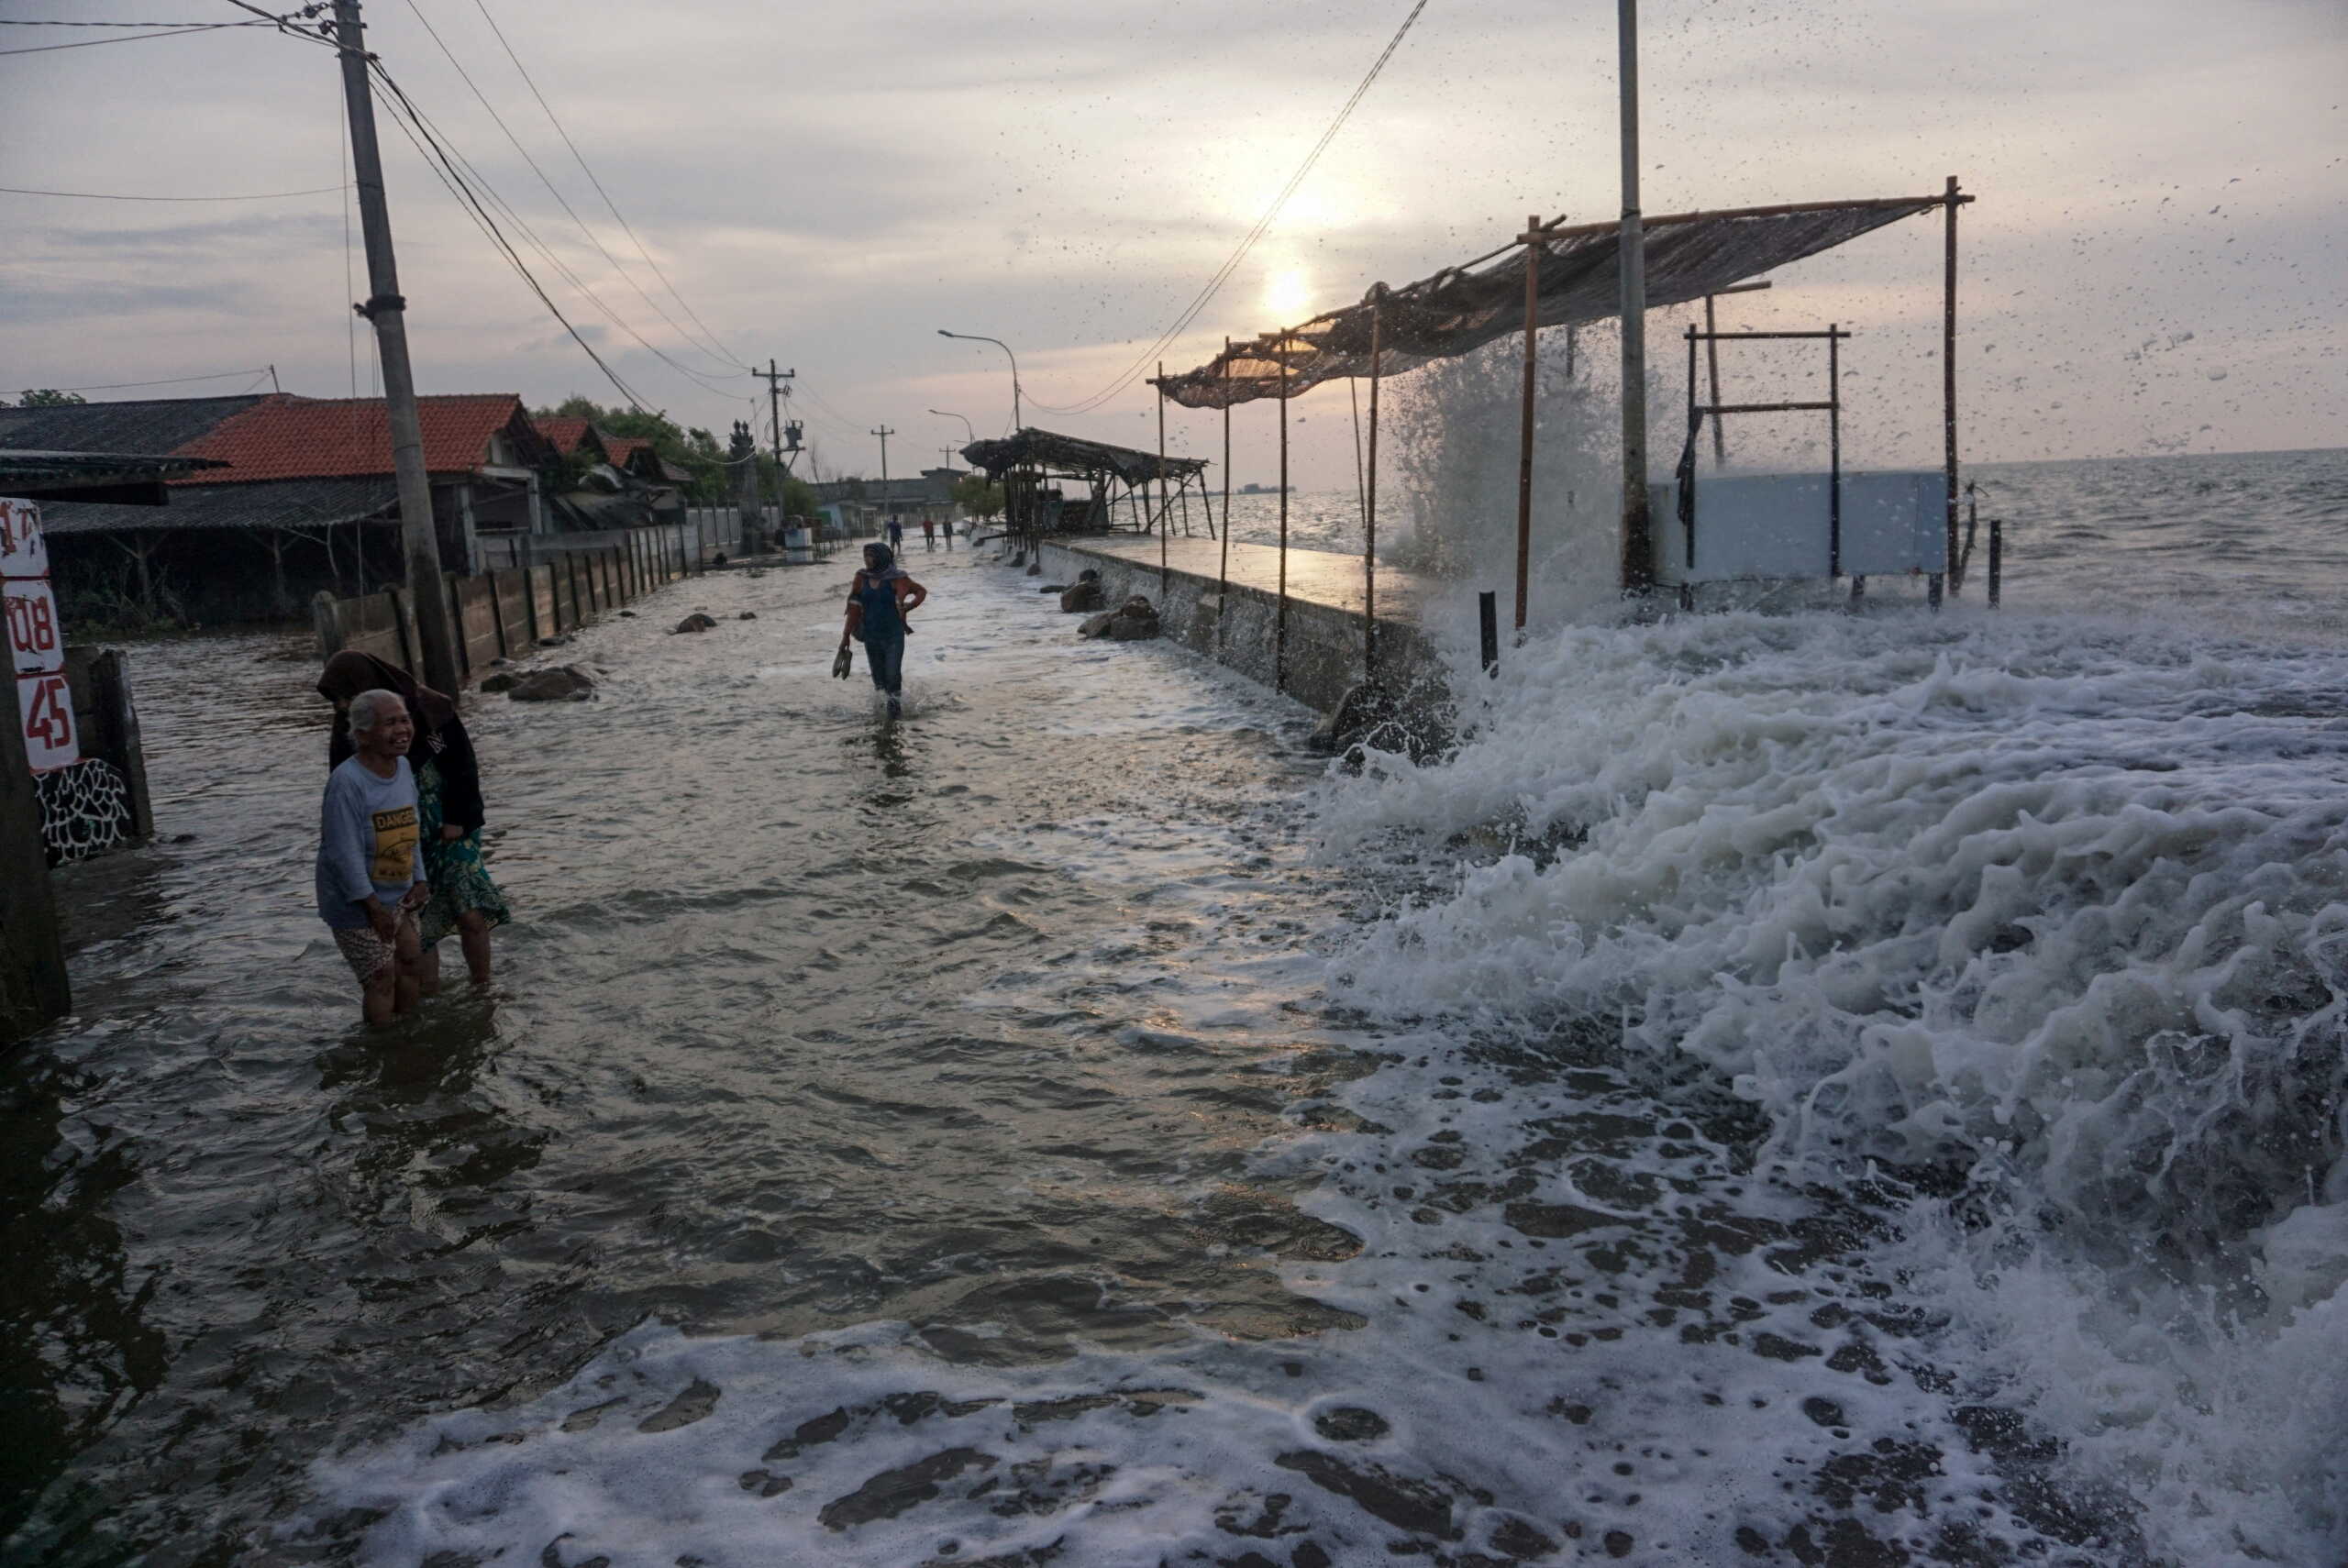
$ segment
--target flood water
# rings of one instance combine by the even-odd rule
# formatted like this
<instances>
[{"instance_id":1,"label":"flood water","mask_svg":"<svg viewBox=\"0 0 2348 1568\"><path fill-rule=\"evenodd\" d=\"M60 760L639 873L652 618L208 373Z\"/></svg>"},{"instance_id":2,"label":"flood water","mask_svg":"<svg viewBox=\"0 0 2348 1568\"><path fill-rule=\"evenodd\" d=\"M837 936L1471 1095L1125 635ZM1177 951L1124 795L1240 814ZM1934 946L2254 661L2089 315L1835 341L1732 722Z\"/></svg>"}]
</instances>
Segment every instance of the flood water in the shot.
<instances>
[{"instance_id":1,"label":"flood water","mask_svg":"<svg viewBox=\"0 0 2348 1568\"><path fill-rule=\"evenodd\" d=\"M906 720L880 721L864 679L829 680L838 566L681 584L555 654L609 672L588 704L473 703L497 874L515 905L495 984L372 1035L308 901L325 720L300 641L205 640L138 652L163 844L65 873L80 1013L1 1063L0 1212L16 1264L0 1282L14 1419L0 1443L0 1533L10 1562L464 1565L1027 1564L1314 1568L1379 1562L2327 1564L2348 1553L2348 1474L2338 1464L2348 1306L2348 657L2321 614L2348 458L2322 455L2106 484L2104 511L2208 507L2224 526L2138 573L2034 525L2044 576L2135 582L2145 603L1877 604L1866 615L1722 614L1537 627L1490 682L1464 675L1456 751L1335 768L1301 749L1312 715L1164 645L1082 645L1030 578L958 555L912 558L938 592L914 622ZM2201 585L2198 621L2163 585ZM716 631L667 635L699 606Z\"/></svg>"},{"instance_id":2,"label":"flood water","mask_svg":"<svg viewBox=\"0 0 2348 1568\"><path fill-rule=\"evenodd\" d=\"M913 563L937 589L911 644L912 717L876 723L868 679L828 680L838 569L714 577L658 594L562 654L609 671L593 703L471 705L492 804L491 856L519 918L498 936L499 979L483 994L457 988L389 1034L357 1028L353 987L306 903L326 744L305 640L205 640L139 649L135 663L161 834L177 841L62 874L79 1014L9 1060L0 1177L15 1261L0 1286L15 1397L0 1480L13 1562L244 1562L251 1530L303 1494L303 1466L327 1446L434 1411L534 1390L650 1316L703 1330L792 1333L880 1315L913 1316L941 1339L989 1332L993 1353L1039 1353L1079 1333L1115 1345L1162 1341L1173 1310L1256 1334L1316 1321L1255 1254L1218 1255L1218 1242L1324 1249L1333 1241L1239 1168L1290 1093L1300 1043L1249 976L1191 963L1184 938L1203 919L1289 929L1317 910L1312 878L1276 866L1263 815L1307 767L1291 745L1311 716L1156 647L1075 647L1022 580L942 555ZM1213 1002L1210 1031L1174 1021L1173 995ZM666 634L693 606L722 621L699 638Z\"/></svg>"}]
</instances>

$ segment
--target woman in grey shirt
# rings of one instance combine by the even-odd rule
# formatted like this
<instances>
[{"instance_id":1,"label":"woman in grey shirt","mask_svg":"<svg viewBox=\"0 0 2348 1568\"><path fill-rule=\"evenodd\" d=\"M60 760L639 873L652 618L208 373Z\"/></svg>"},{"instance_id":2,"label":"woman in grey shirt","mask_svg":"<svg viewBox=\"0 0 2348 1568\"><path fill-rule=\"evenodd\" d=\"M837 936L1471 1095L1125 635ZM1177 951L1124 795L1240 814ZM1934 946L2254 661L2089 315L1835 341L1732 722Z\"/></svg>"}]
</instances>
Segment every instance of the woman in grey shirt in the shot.
<instances>
[{"instance_id":1,"label":"woman in grey shirt","mask_svg":"<svg viewBox=\"0 0 2348 1568\"><path fill-rule=\"evenodd\" d=\"M318 911L361 984L364 1020L379 1026L413 1009L418 996L420 949L415 913L430 895L419 844L416 790L405 755L414 740L413 723L402 697L391 690L362 691L349 702L349 726L355 752L330 773L321 808L321 836L316 876Z\"/></svg>"}]
</instances>

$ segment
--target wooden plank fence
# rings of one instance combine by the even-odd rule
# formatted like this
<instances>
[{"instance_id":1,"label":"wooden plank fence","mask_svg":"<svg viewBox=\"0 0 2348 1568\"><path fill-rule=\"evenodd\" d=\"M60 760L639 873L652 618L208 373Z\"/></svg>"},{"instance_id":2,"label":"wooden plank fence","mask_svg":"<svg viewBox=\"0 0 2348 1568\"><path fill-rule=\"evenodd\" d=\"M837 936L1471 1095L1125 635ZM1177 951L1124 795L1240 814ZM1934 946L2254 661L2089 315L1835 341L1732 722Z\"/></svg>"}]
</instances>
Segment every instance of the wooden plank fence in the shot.
<instances>
[{"instance_id":1,"label":"wooden plank fence","mask_svg":"<svg viewBox=\"0 0 2348 1568\"><path fill-rule=\"evenodd\" d=\"M462 678L467 684L487 672L495 658L515 659L534 651L541 638L562 635L687 575L688 557L683 550L671 551L649 532L602 549L553 553L531 567L442 580L459 636ZM313 624L323 658L348 648L366 653L413 673L421 662L412 601L404 588L393 586L375 594L340 600L322 591L312 601Z\"/></svg>"}]
</instances>

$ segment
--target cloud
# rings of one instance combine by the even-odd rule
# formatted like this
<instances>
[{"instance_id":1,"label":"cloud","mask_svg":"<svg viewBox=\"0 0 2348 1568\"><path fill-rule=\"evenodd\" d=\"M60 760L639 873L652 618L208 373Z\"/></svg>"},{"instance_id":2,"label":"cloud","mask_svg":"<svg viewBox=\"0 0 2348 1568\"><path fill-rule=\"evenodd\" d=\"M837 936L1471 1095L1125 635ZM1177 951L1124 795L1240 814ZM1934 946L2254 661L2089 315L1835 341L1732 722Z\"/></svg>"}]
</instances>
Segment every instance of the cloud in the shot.
<instances>
[{"instance_id":1,"label":"cloud","mask_svg":"<svg viewBox=\"0 0 2348 1568\"><path fill-rule=\"evenodd\" d=\"M687 338L803 372L797 412L847 466L873 463L872 424L926 432L928 405L1007 419L1008 371L993 350L938 340L941 325L1013 342L1032 403L1074 403L1125 369L1219 267L1380 50L1404 8L1172 0L1146 8L1037 0L1014 14L917 0L781 14L757 0L707 0L655 13L615 0L488 0L534 79L702 328L637 254L471 6L417 0L517 137L628 273L624 280L581 236L402 6L374 7L371 42L428 115L606 304L664 350L715 379L729 370ZM1811 0L1659 0L1643 8L1648 210L1933 190L1954 170L1982 197L1962 220L1965 345L1996 338L1997 376L1967 374L1967 448L1984 458L2127 449L2155 427L2224 447L2331 439L2341 409L2318 373L2343 352L2337 158L2348 42L2331 0L2039 4L2032 0L1929 0L1897 7L1827 6ZM1616 207L1611 11L1450 0L1428 10L1267 239L1165 358L1172 370L1269 326L1269 279L1299 272L1317 309L1486 250L1536 211L1604 219ZM305 391L347 391L349 322L339 197L263 209L86 208L0 196L0 280L12 316L60 324L12 344L24 374L61 384L200 372L267 356ZM0 64L13 108L0 182L66 189L199 193L333 184L339 157L339 89L330 53L254 29ZM382 135L418 374L426 388L499 387L544 403L603 381L385 123ZM1936 409L1936 234L1919 222L1792 270L1750 310L1855 323L1885 445L1930 444ZM714 430L765 410L759 383L735 370L715 394L655 360L515 237L552 295L646 397ZM2232 339L2225 383L2130 365L2088 396L2075 383L2115 345L2184 325ZM1351 482L1346 422L1310 419L1298 447L1306 483ZM1137 385L1094 415L1049 417L1076 431L1128 439L1152 406ZM94 17L137 19L130 0L91 0ZM1213 422L1184 414L1175 427L1209 440ZM1241 465L1262 446L1243 416Z\"/></svg>"}]
</instances>

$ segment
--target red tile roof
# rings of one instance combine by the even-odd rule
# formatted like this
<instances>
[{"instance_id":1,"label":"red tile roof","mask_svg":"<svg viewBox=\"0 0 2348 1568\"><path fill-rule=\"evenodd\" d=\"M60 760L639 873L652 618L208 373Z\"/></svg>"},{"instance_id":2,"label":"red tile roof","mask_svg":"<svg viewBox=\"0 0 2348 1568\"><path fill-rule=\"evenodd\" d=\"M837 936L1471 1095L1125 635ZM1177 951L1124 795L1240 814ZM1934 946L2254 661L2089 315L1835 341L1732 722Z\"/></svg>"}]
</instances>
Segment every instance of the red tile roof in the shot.
<instances>
[{"instance_id":1,"label":"red tile roof","mask_svg":"<svg viewBox=\"0 0 2348 1568\"><path fill-rule=\"evenodd\" d=\"M533 420L536 426L563 455L568 456L578 448L593 426L591 421L585 418L546 417Z\"/></svg>"},{"instance_id":2,"label":"red tile roof","mask_svg":"<svg viewBox=\"0 0 2348 1568\"><path fill-rule=\"evenodd\" d=\"M612 465L620 468L626 468L636 452L649 448L652 444L648 439L611 435L599 430L598 433Z\"/></svg>"},{"instance_id":3,"label":"red tile roof","mask_svg":"<svg viewBox=\"0 0 2348 1568\"><path fill-rule=\"evenodd\" d=\"M382 399L318 400L277 393L230 417L172 455L214 458L232 465L176 481L190 484L391 474L393 468L385 405ZM428 395L418 399L426 470L435 474L468 474L490 460L490 438L519 418L526 429L528 421L519 398L512 394Z\"/></svg>"}]
</instances>

